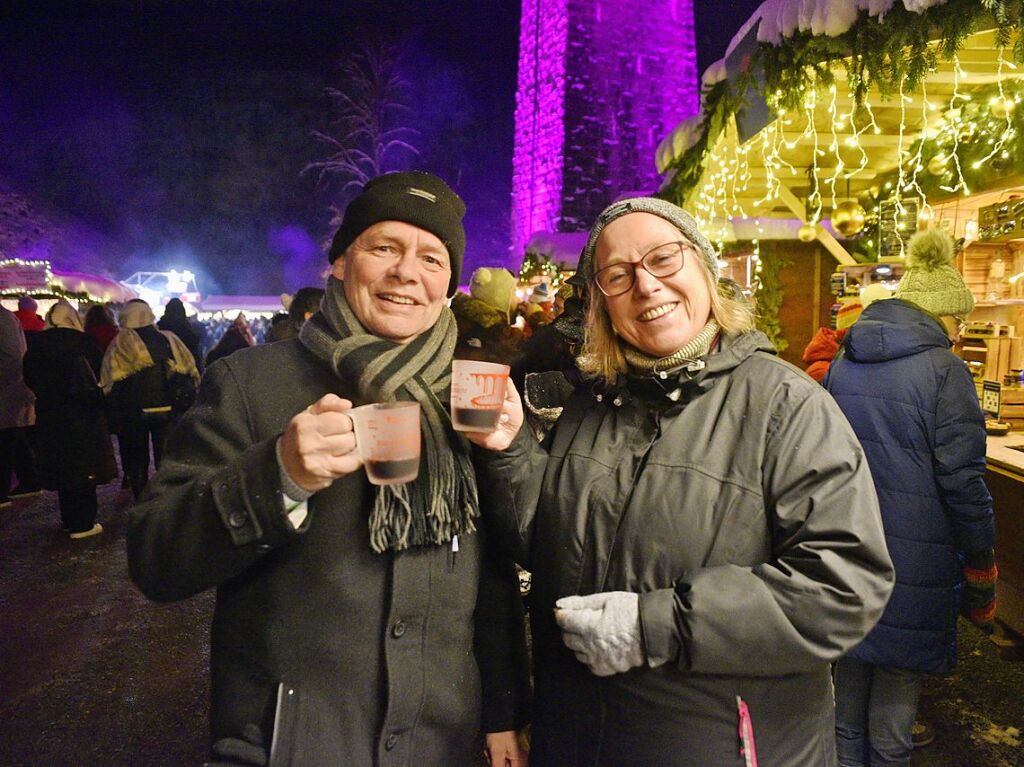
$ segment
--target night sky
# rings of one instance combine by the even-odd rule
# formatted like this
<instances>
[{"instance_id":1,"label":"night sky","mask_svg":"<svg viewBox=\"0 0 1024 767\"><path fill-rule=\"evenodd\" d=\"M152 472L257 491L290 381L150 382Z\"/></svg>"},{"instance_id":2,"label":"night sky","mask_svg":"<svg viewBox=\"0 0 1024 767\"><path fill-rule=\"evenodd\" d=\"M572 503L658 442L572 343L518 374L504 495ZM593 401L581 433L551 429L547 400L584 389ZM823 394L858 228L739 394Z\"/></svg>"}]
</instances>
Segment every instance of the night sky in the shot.
<instances>
[{"instance_id":1,"label":"night sky","mask_svg":"<svg viewBox=\"0 0 1024 767\"><path fill-rule=\"evenodd\" d=\"M330 208L340 190L302 169L326 154L311 132L328 129L333 108L324 88L342 85L337 66L355 40L382 33L401 41L406 92L420 156L398 156L397 163L439 172L467 199L467 269L486 264L516 264L507 246L519 0L397 0L374 2L239 0L81 0L74 2L5 3L0 15L0 186L31 196L99 233L104 244L86 256L95 263L71 263L122 278L139 269L190 268L199 274L202 293L275 293L319 282L323 242L330 232ZM729 38L759 2L698 2L698 60L701 69L722 54Z\"/></svg>"}]
</instances>

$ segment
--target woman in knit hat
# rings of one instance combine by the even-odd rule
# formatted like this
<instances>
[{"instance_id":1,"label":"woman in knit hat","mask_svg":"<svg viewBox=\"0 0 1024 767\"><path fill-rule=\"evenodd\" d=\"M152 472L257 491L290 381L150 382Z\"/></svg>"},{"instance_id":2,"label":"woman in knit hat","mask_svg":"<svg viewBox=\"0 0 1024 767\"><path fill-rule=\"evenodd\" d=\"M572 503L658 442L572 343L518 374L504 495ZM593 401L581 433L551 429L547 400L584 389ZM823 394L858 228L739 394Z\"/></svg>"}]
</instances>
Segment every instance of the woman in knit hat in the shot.
<instances>
[{"instance_id":1,"label":"woman in knit hat","mask_svg":"<svg viewBox=\"0 0 1024 767\"><path fill-rule=\"evenodd\" d=\"M865 635L880 614L890 589L891 571L867 465L856 438L829 396L802 373L776 357L765 335L753 329L752 308L719 280L717 254L691 217L675 205L651 198L632 198L607 207L592 229L579 268L591 288L581 366L588 379L577 387L542 446L524 428L520 395L510 386L498 432L468 436L480 447L482 508L500 520L524 567L533 572L531 600L536 678L531 764L536 766L627 765L656 767L731 767L744 762L786 767L835 764L830 664Z\"/></svg>"},{"instance_id":2,"label":"woman in knit hat","mask_svg":"<svg viewBox=\"0 0 1024 767\"><path fill-rule=\"evenodd\" d=\"M895 566L896 586L877 627L836 666L837 738L840 765L908 764L912 753L911 731L924 673L949 673L956 663L957 611L977 624L990 629L995 607L994 527L991 500L983 479L986 441L984 423L971 374L950 348L975 300L953 263L954 249L950 235L935 229L915 235L909 243L907 268L892 299L871 303L843 340L844 353L833 364L824 382L863 443L879 500L889 553Z\"/></svg>"}]
</instances>

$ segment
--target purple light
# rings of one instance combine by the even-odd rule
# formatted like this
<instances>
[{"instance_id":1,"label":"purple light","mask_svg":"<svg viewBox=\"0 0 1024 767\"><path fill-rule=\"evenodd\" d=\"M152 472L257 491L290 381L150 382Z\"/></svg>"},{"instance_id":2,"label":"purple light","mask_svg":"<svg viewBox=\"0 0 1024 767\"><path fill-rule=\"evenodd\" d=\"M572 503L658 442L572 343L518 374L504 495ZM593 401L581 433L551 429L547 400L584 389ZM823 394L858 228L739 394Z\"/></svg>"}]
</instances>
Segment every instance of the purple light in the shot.
<instances>
[{"instance_id":1,"label":"purple light","mask_svg":"<svg viewBox=\"0 0 1024 767\"><path fill-rule=\"evenodd\" d=\"M642 4L626 0L523 0L522 7L513 174L512 224L513 256L520 259L529 236L538 231L585 231L603 207L624 193L653 194L660 181L653 161L657 144L679 121L695 114L699 106L692 0L651 0Z\"/></svg>"}]
</instances>

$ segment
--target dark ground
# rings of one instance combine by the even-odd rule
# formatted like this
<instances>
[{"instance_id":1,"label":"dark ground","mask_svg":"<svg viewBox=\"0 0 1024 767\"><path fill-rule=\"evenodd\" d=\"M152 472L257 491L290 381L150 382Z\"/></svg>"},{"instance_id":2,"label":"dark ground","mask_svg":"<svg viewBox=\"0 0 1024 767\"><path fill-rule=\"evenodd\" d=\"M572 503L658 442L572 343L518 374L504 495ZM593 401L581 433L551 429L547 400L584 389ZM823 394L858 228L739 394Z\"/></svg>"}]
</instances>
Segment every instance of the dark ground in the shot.
<instances>
[{"instance_id":1,"label":"dark ground","mask_svg":"<svg viewBox=\"0 0 1024 767\"><path fill-rule=\"evenodd\" d=\"M112 484L100 489L103 535L72 542L60 530L55 494L48 493L14 502L0 513L0 766L91 767L182 767L201 764L205 755L208 678L208 624L212 606L212 592L172 606L148 603L128 581L124 544L125 515L131 495ZM971 626L961 626L961 663L956 675L927 682L920 712L937 730L936 742L915 754L912 767L1018 767L1024 764L1024 662L1002 660L989 640Z\"/></svg>"}]
</instances>

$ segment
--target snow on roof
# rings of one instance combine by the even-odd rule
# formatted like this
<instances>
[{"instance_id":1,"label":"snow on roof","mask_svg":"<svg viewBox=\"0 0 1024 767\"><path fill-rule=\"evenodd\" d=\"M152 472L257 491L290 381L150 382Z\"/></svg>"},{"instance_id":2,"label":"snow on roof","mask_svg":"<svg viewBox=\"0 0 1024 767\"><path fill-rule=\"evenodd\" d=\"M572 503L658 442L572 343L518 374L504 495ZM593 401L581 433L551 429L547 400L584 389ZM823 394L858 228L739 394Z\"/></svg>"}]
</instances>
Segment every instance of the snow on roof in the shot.
<instances>
[{"instance_id":1,"label":"snow on roof","mask_svg":"<svg viewBox=\"0 0 1024 767\"><path fill-rule=\"evenodd\" d=\"M526 250L531 250L544 255L553 263L563 270L575 270L577 265L580 253L587 242L588 232L576 232L572 233L558 232L537 232L531 237L526 246Z\"/></svg>"},{"instance_id":2,"label":"snow on roof","mask_svg":"<svg viewBox=\"0 0 1024 767\"><path fill-rule=\"evenodd\" d=\"M709 87L727 78L726 61L755 26L757 27L757 41L777 46L785 39L799 32L809 32L815 35L840 36L851 28L861 11L866 11L870 17L876 17L881 21L897 0L765 0L744 24L731 40L724 57L708 66L702 77L703 87ZM703 115L699 112L697 117L680 122L656 149L656 166L662 171L670 162L688 149L699 137ZM944 5L948 0L900 0L908 11L922 13L934 6Z\"/></svg>"}]
</instances>

